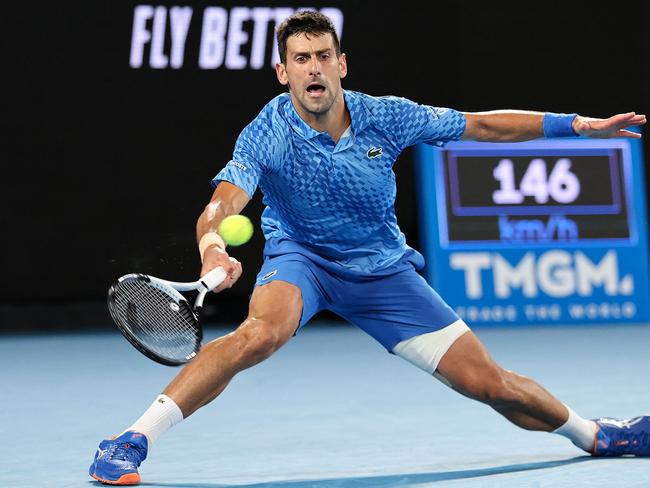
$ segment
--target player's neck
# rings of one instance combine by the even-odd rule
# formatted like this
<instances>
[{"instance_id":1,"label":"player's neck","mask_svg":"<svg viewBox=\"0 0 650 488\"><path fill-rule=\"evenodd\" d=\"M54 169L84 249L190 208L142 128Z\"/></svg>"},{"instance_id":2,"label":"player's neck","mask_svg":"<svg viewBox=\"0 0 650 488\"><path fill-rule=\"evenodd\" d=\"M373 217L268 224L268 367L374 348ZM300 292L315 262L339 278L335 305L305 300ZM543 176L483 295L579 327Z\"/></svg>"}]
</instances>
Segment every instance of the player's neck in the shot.
<instances>
[{"instance_id":1,"label":"player's neck","mask_svg":"<svg viewBox=\"0 0 650 488\"><path fill-rule=\"evenodd\" d=\"M330 109L326 113L317 114L304 110L299 104L294 102L294 107L301 118L313 129L319 132L327 132L332 139L337 143L346 129L351 125L351 118L345 104L342 92Z\"/></svg>"}]
</instances>

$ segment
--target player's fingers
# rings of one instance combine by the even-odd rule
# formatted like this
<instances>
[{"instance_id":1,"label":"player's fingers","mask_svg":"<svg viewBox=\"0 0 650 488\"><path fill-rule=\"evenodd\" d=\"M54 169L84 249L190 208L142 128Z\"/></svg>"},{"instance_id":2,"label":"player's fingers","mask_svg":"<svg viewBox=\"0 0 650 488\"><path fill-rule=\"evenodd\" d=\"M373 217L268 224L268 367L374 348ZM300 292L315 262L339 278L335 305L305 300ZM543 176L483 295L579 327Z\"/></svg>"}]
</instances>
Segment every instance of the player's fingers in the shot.
<instances>
[{"instance_id":1,"label":"player's fingers","mask_svg":"<svg viewBox=\"0 0 650 488\"><path fill-rule=\"evenodd\" d=\"M635 132L624 130L620 130L618 134L618 137L637 138L642 138L641 134Z\"/></svg>"},{"instance_id":2,"label":"player's fingers","mask_svg":"<svg viewBox=\"0 0 650 488\"><path fill-rule=\"evenodd\" d=\"M206 264L205 263L202 267L200 274L200 276L201 278L211 271L216 267L214 266L210 266Z\"/></svg>"},{"instance_id":3,"label":"player's fingers","mask_svg":"<svg viewBox=\"0 0 650 488\"><path fill-rule=\"evenodd\" d=\"M200 277L206 276L206 274L220 266L225 271L227 275L231 274L234 264L228 261L228 262L207 263L203 263L203 265L200 273Z\"/></svg>"},{"instance_id":4,"label":"player's fingers","mask_svg":"<svg viewBox=\"0 0 650 488\"><path fill-rule=\"evenodd\" d=\"M229 273L235 280L239 278L240 275L241 277L242 271L242 266L240 262L236 259L232 257L229 257L230 261L234 264L234 266L231 273Z\"/></svg>"},{"instance_id":5,"label":"player's fingers","mask_svg":"<svg viewBox=\"0 0 650 488\"><path fill-rule=\"evenodd\" d=\"M237 260L231 257L227 257L229 258L226 260L221 261L220 264L228 275L232 275L232 273L236 270L238 262Z\"/></svg>"},{"instance_id":6,"label":"player's fingers","mask_svg":"<svg viewBox=\"0 0 650 488\"><path fill-rule=\"evenodd\" d=\"M646 123L646 119L644 115L634 115L636 116L624 120L620 120L613 128L614 130L610 137L618 137L639 138L642 136L635 132L624 130L629 127L639 126Z\"/></svg>"},{"instance_id":7,"label":"player's fingers","mask_svg":"<svg viewBox=\"0 0 650 488\"><path fill-rule=\"evenodd\" d=\"M237 269L230 275L228 277L227 287L229 288L233 286L238 280L241 276L242 272L240 267L239 269Z\"/></svg>"},{"instance_id":8,"label":"player's fingers","mask_svg":"<svg viewBox=\"0 0 650 488\"><path fill-rule=\"evenodd\" d=\"M630 113L618 114L605 119L591 118L586 118L586 120L590 126L594 129L601 130L605 130L609 128L613 128L618 126L622 126L627 123L636 115L634 112L628 112Z\"/></svg>"},{"instance_id":9,"label":"player's fingers","mask_svg":"<svg viewBox=\"0 0 650 488\"><path fill-rule=\"evenodd\" d=\"M231 288L234 283L233 278L229 275L227 275L223 282L213 290L214 293L218 293L224 290L225 289Z\"/></svg>"},{"instance_id":10,"label":"player's fingers","mask_svg":"<svg viewBox=\"0 0 650 488\"><path fill-rule=\"evenodd\" d=\"M636 112L628 112L626 113L618 114L604 120L614 123L619 123L624 122L633 118L636 116Z\"/></svg>"},{"instance_id":11,"label":"player's fingers","mask_svg":"<svg viewBox=\"0 0 650 488\"><path fill-rule=\"evenodd\" d=\"M621 126L626 127L638 125L642 125L646 123L646 119L645 115L637 115L625 121Z\"/></svg>"},{"instance_id":12,"label":"player's fingers","mask_svg":"<svg viewBox=\"0 0 650 488\"><path fill-rule=\"evenodd\" d=\"M228 262L223 264L223 267L227 274L226 278L224 280L218 287L213 290L216 294L225 289L231 288L236 282L242 274L242 270L241 263L233 257L229 257Z\"/></svg>"},{"instance_id":13,"label":"player's fingers","mask_svg":"<svg viewBox=\"0 0 650 488\"><path fill-rule=\"evenodd\" d=\"M229 256L228 259L220 263L226 273L226 277L222 283L213 290L214 293L218 293L223 290L232 287L242 274L242 267L240 262L236 259ZM210 270L205 266L201 273L201 277Z\"/></svg>"},{"instance_id":14,"label":"player's fingers","mask_svg":"<svg viewBox=\"0 0 650 488\"><path fill-rule=\"evenodd\" d=\"M579 120L576 126L576 130L579 134L594 137L606 138L615 137L631 137L638 138L638 135L629 135L626 130L626 134L621 134L621 131L628 127L642 125L646 123L646 116L642 114L637 114L634 112L615 115L607 119L603 119L583 118Z\"/></svg>"},{"instance_id":15,"label":"player's fingers","mask_svg":"<svg viewBox=\"0 0 650 488\"><path fill-rule=\"evenodd\" d=\"M643 114L637 114L634 112L629 112L631 113L621 114L606 120L610 122L611 126L615 127L618 129L633 126L646 124L646 116Z\"/></svg>"}]
</instances>

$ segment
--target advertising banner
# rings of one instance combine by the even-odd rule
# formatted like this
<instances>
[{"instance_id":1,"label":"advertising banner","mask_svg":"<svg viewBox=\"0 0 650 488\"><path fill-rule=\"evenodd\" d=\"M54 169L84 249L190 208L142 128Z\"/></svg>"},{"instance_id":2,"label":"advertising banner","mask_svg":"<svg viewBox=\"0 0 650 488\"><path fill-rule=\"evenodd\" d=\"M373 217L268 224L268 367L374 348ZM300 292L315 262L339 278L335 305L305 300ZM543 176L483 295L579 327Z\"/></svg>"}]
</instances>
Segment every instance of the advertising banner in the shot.
<instances>
[{"instance_id":1,"label":"advertising banner","mask_svg":"<svg viewBox=\"0 0 650 488\"><path fill-rule=\"evenodd\" d=\"M650 319L645 194L641 143L637 140L548 139L512 144L457 142L440 149L418 146L417 174L421 215L422 245L427 261L426 277L448 303L466 320L473 323L512 323L641 322Z\"/></svg>"}]
</instances>

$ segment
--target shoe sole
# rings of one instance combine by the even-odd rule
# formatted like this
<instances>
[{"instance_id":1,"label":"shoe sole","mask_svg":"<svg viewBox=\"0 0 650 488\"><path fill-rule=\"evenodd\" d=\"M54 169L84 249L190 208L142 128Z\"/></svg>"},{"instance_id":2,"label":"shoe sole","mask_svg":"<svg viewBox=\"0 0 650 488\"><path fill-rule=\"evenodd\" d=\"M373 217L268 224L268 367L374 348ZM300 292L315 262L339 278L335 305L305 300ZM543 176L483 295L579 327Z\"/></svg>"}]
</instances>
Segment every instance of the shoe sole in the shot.
<instances>
[{"instance_id":1,"label":"shoe sole","mask_svg":"<svg viewBox=\"0 0 650 488\"><path fill-rule=\"evenodd\" d=\"M123 475L118 479L116 480L106 480L99 477L95 474L91 475L94 479L104 484L117 485L135 485L140 483L141 479L139 473L131 473Z\"/></svg>"}]
</instances>

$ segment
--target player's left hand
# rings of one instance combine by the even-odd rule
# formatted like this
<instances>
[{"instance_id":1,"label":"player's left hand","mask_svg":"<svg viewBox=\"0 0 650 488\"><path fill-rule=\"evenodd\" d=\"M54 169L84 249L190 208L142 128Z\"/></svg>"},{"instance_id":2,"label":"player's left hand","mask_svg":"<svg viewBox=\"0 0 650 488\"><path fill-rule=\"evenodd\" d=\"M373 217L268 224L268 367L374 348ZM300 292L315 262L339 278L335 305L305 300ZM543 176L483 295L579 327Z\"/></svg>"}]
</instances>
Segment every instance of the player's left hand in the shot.
<instances>
[{"instance_id":1,"label":"player's left hand","mask_svg":"<svg viewBox=\"0 0 650 488\"><path fill-rule=\"evenodd\" d=\"M631 126L636 126L646 124L646 116L642 114L637 114L634 112L615 115L606 119L602 119L578 116L573 120L573 129L578 135L596 138L614 138L618 137L641 138L640 134L625 129Z\"/></svg>"},{"instance_id":2,"label":"player's left hand","mask_svg":"<svg viewBox=\"0 0 650 488\"><path fill-rule=\"evenodd\" d=\"M229 256L229 260L234 264L234 268L232 272L227 276L230 280L228 284L231 288L237 281L241 276L243 272L241 263L233 257Z\"/></svg>"},{"instance_id":3,"label":"player's left hand","mask_svg":"<svg viewBox=\"0 0 650 488\"><path fill-rule=\"evenodd\" d=\"M223 282L213 290L215 294L233 286L241 276L243 271L241 263L237 259L230 257L226 251L216 246L206 248L203 258L203 262L200 276L202 277L210 271L220 266L226 271L227 275Z\"/></svg>"}]
</instances>

